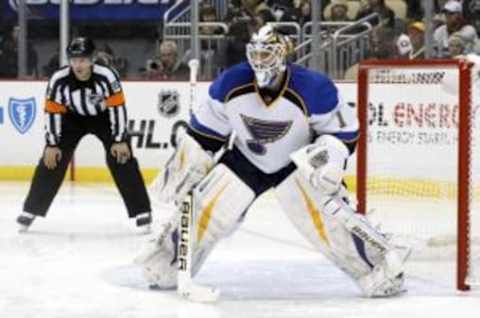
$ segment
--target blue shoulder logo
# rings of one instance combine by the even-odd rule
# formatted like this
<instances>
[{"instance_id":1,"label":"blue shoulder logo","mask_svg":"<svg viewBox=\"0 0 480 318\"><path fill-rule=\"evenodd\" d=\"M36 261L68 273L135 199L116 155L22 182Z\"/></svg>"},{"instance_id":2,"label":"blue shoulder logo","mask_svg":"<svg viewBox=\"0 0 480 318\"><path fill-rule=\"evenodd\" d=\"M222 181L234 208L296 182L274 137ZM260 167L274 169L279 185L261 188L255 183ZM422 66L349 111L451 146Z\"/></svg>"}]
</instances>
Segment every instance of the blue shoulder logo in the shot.
<instances>
[{"instance_id":1,"label":"blue shoulder logo","mask_svg":"<svg viewBox=\"0 0 480 318\"><path fill-rule=\"evenodd\" d=\"M36 115L36 104L35 99L36 98L32 97L27 99L22 99L10 98L8 105L9 116L11 121L13 125L21 134L25 134L29 130L33 123Z\"/></svg>"}]
</instances>

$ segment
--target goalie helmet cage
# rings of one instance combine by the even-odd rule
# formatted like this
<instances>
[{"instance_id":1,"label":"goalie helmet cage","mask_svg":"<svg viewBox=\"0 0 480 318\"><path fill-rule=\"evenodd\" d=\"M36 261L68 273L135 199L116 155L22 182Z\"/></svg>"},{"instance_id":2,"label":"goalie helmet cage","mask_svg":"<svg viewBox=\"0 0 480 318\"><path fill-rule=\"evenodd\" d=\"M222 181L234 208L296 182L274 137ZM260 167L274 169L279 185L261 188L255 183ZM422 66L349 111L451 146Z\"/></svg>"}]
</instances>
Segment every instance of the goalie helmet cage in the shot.
<instances>
[{"instance_id":1,"label":"goalie helmet cage","mask_svg":"<svg viewBox=\"0 0 480 318\"><path fill-rule=\"evenodd\" d=\"M456 285L457 289L464 291L471 289L467 279L472 259L472 250L470 245L472 238L471 219L473 200L472 187L476 186L472 178L472 149L474 141L473 132L474 126L472 117L475 113L473 103L473 65L465 60L368 60L360 63L358 78L358 106L360 130L357 153L357 190L358 211L364 213L370 209L369 201L373 187L370 183L375 182L374 169L375 159L372 154L376 135L369 135L369 129L375 130L371 123L377 119L372 119L371 109L376 102L370 99L380 98L383 103L378 115L385 117L385 113L389 112L387 104L383 98L392 98L393 90L405 88L404 94L397 95L399 101L410 100L415 104L415 100L430 83L430 92L445 92L450 86L450 98L454 100L451 105L458 104L454 111L458 110L458 131L454 129L456 136L452 149L457 148L454 160L457 160L455 176L452 180L456 189L452 194L453 205L452 209L456 210L456 233L453 233L456 246L456 263L457 270ZM395 118L390 126L397 124L401 128L418 120L418 125L425 129L425 122L435 120L436 116L424 117L425 120L411 118L411 121L401 121L409 115L408 111L414 112L407 103L391 107L390 113ZM416 191L415 187L408 180L407 185L409 190ZM424 101L417 103L418 108L426 106L428 102ZM441 109L437 104L433 103L429 110ZM404 155L414 157L416 149L412 146L412 152ZM376 97L371 95L377 84L381 84L376 91ZM396 157L389 160L403 162L403 158ZM413 88L415 96L408 95L408 90ZM440 152L437 156L439 161L443 160ZM433 129L446 124L438 123ZM423 164L430 165L426 159ZM440 175L446 171L437 171ZM417 167L416 171L423 171ZM415 143L421 143L419 139ZM408 127L414 129L419 127Z\"/></svg>"}]
</instances>

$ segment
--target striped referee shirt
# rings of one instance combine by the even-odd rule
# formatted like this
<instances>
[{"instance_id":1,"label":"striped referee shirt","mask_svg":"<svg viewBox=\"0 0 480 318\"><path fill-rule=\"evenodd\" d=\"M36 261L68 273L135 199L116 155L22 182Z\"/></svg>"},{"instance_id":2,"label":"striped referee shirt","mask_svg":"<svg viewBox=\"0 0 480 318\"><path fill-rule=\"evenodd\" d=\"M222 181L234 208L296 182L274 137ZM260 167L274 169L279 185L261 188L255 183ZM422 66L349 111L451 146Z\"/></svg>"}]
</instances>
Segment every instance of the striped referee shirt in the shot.
<instances>
[{"instance_id":1,"label":"striped referee shirt","mask_svg":"<svg viewBox=\"0 0 480 318\"><path fill-rule=\"evenodd\" d=\"M124 95L121 86L119 78L116 72L110 68L94 64L92 74L89 80L85 81L81 81L77 80L73 72L69 66L60 69L53 74L48 84L46 96L45 109L45 114L46 118L45 122L46 138L47 145L52 146L58 145L61 137L62 119L64 114L71 112L85 117L92 116L96 116L108 110L112 136L115 142L121 142L125 140L126 136L126 124L127 118Z\"/></svg>"}]
</instances>

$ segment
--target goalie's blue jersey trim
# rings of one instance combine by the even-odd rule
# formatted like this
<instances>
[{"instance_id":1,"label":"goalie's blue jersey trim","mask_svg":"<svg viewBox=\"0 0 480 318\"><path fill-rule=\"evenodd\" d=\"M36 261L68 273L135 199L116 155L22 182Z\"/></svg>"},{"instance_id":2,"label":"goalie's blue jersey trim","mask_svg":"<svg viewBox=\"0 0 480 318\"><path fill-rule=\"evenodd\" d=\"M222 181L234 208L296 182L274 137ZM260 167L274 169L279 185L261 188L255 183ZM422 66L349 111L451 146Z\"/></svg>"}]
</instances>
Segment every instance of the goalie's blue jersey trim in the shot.
<instances>
[{"instance_id":1,"label":"goalie's blue jersey trim","mask_svg":"<svg viewBox=\"0 0 480 318\"><path fill-rule=\"evenodd\" d=\"M333 135L342 140L346 142L352 142L357 140L359 136L359 132L357 131L353 131L355 132L345 132L333 133Z\"/></svg>"},{"instance_id":2,"label":"goalie's blue jersey trim","mask_svg":"<svg viewBox=\"0 0 480 318\"><path fill-rule=\"evenodd\" d=\"M319 115L328 113L335 109L339 101L337 89L332 81L328 77L323 74L309 70L301 66L288 63L288 69L291 75L288 85L289 90L295 92L303 101L307 108L309 115L319 114ZM209 89L209 97L222 103L227 101L229 95L235 90L247 84L253 83L255 78L254 73L247 61L236 65L223 72L212 84Z\"/></svg>"},{"instance_id":3,"label":"goalie's blue jersey trim","mask_svg":"<svg viewBox=\"0 0 480 318\"><path fill-rule=\"evenodd\" d=\"M323 74L309 70L301 66L293 64L288 64L292 75L288 87L302 97L310 115L319 114L319 115L329 113L337 107L339 101L337 89L332 80Z\"/></svg>"},{"instance_id":4,"label":"goalie's blue jersey trim","mask_svg":"<svg viewBox=\"0 0 480 318\"><path fill-rule=\"evenodd\" d=\"M254 73L247 61L233 66L222 73L211 85L209 89L209 94L211 98L220 102L224 103L229 94L235 89L248 83L254 83Z\"/></svg>"}]
</instances>

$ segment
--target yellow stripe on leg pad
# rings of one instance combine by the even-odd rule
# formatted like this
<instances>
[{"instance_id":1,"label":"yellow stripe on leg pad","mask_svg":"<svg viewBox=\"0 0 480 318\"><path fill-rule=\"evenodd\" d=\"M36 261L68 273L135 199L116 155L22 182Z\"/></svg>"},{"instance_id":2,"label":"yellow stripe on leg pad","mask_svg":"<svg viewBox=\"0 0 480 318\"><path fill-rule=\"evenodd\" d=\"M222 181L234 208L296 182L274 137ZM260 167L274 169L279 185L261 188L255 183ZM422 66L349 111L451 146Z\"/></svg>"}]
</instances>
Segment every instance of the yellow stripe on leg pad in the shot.
<instances>
[{"instance_id":1,"label":"yellow stripe on leg pad","mask_svg":"<svg viewBox=\"0 0 480 318\"><path fill-rule=\"evenodd\" d=\"M186 159L186 154L184 149L182 149L180 155L180 166L179 170L182 171L185 165Z\"/></svg>"},{"instance_id":2,"label":"yellow stripe on leg pad","mask_svg":"<svg viewBox=\"0 0 480 318\"><path fill-rule=\"evenodd\" d=\"M311 218L317 231L319 238L329 246L329 241L326 232L325 226L320 213L316 207L312 199L310 198L298 179L295 179L303 198Z\"/></svg>"},{"instance_id":3,"label":"yellow stripe on leg pad","mask_svg":"<svg viewBox=\"0 0 480 318\"><path fill-rule=\"evenodd\" d=\"M198 223L197 232L197 242L201 241L207 229L212 216L213 210L222 194L228 185L229 184L225 184L206 206L203 210L200 219Z\"/></svg>"}]
</instances>

